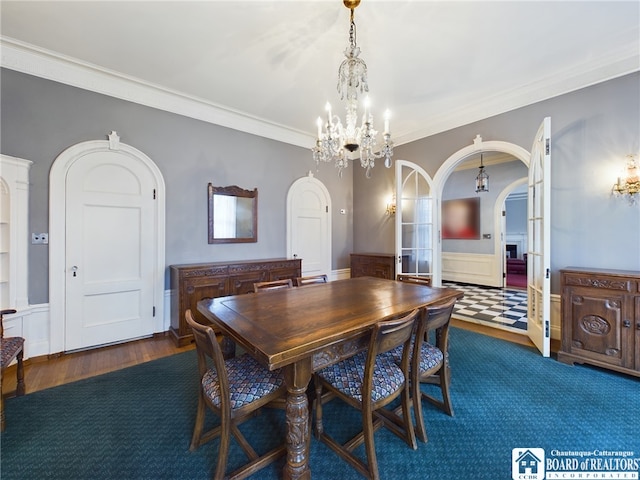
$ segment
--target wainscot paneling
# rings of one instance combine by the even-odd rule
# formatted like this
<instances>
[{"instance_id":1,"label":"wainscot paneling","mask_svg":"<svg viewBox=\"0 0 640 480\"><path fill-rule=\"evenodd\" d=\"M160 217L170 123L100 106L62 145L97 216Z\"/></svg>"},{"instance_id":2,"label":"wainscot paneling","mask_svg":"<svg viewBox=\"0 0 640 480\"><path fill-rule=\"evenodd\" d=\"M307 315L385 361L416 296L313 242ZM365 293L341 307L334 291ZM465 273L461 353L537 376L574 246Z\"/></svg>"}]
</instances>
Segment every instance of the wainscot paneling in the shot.
<instances>
[{"instance_id":1,"label":"wainscot paneling","mask_svg":"<svg viewBox=\"0 0 640 480\"><path fill-rule=\"evenodd\" d=\"M502 287L502 276L500 273L499 257L492 255L446 252L442 252L442 277L443 281L450 281L496 287Z\"/></svg>"}]
</instances>

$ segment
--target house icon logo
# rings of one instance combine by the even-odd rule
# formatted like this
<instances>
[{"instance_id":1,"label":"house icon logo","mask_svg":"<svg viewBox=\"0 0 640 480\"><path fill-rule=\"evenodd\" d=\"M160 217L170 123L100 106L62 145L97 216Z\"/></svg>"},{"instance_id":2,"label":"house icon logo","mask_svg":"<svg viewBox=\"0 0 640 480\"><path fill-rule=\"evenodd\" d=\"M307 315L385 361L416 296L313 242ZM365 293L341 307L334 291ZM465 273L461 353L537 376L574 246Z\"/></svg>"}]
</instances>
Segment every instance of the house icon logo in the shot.
<instances>
[{"instance_id":1,"label":"house icon logo","mask_svg":"<svg viewBox=\"0 0 640 480\"><path fill-rule=\"evenodd\" d=\"M514 448L512 451L512 480L544 480L545 476L545 454L544 449L538 448Z\"/></svg>"}]
</instances>

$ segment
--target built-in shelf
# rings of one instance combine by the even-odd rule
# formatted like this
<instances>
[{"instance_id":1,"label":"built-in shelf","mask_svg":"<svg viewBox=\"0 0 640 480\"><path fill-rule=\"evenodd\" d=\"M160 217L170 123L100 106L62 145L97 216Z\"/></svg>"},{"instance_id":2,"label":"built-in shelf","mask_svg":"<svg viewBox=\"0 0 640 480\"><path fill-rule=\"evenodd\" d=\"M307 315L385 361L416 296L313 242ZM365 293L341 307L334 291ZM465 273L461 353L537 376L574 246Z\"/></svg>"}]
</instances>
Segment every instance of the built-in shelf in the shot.
<instances>
[{"instance_id":1,"label":"built-in shelf","mask_svg":"<svg viewBox=\"0 0 640 480\"><path fill-rule=\"evenodd\" d=\"M5 155L0 155L0 308L13 308L20 309L28 306L28 273L27 250L29 244L28 239L28 215L29 169L33 162Z\"/></svg>"}]
</instances>

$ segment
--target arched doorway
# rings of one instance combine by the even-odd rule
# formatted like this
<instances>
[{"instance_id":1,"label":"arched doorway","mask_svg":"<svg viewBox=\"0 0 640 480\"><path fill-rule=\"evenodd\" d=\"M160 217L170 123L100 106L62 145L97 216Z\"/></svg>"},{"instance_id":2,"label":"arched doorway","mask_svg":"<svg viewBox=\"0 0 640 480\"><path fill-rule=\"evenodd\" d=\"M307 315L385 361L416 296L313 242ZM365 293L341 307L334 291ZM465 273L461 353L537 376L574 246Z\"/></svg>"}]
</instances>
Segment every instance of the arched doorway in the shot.
<instances>
[{"instance_id":1,"label":"arched doorway","mask_svg":"<svg viewBox=\"0 0 640 480\"><path fill-rule=\"evenodd\" d=\"M325 185L310 172L308 176L296 180L290 187L287 197L287 256L302 258L302 276L309 276L325 274L330 277L331 269L331 197Z\"/></svg>"},{"instance_id":2,"label":"arched doorway","mask_svg":"<svg viewBox=\"0 0 640 480\"><path fill-rule=\"evenodd\" d=\"M546 117L537 131L530 153L516 144L500 141L483 141L480 135L475 136L474 143L452 154L437 171L434 177L434 190L437 201L441 201L444 186L447 179L457 165L473 155L488 151L495 151L508 154L522 161L528 169L528 250L527 286L528 308L527 333L543 356L549 356L550 350L550 225L549 221L550 205L550 118ZM434 272L435 285L440 285L442 264L438 264L439 272ZM436 246L436 256L442 259L442 244L440 240ZM493 254L503 256L501 245L496 237L497 247ZM440 215L437 220L438 232L442 228Z\"/></svg>"},{"instance_id":3,"label":"arched doorway","mask_svg":"<svg viewBox=\"0 0 640 480\"><path fill-rule=\"evenodd\" d=\"M144 336L164 330L163 318L165 237L165 187L161 172L152 160L139 150L120 142L117 134L113 131L107 140L82 142L67 149L56 158L50 172L50 226L49 291L51 319L50 350L54 352L85 348Z\"/></svg>"}]
</instances>

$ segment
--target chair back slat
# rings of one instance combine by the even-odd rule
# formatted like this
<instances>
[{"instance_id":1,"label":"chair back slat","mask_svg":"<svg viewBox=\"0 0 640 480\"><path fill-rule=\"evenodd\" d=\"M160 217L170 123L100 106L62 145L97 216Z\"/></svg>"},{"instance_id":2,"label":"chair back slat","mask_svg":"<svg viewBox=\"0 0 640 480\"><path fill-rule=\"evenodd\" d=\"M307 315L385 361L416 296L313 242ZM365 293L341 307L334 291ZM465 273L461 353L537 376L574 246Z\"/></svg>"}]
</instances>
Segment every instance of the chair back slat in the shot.
<instances>
[{"instance_id":1,"label":"chair back slat","mask_svg":"<svg viewBox=\"0 0 640 480\"><path fill-rule=\"evenodd\" d=\"M294 285L297 287L314 284L320 284L328 282L328 278L326 274L311 276L303 277L298 277L294 279Z\"/></svg>"},{"instance_id":2,"label":"chair back slat","mask_svg":"<svg viewBox=\"0 0 640 480\"><path fill-rule=\"evenodd\" d=\"M401 282L408 283L418 284L420 285L431 286L432 282L431 277L424 277L412 275L402 274L397 274L397 280Z\"/></svg>"},{"instance_id":3,"label":"chair back slat","mask_svg":"<svg viewBox=\"0 0 640 480\"><path fill-rule=\"evenodd\" d=\"M404 343L410 341L413 331L415 325L415 321L421 311L417 309L409 314L400 318L380 322L373 328L370 351L375 350L376 355L391 350Z\"/></svg>"},{"instance_id":4,"label":"chair back slat","mask_svg":"<svg viewBox=\"0 0 640 480\"><path fill-rule=\"evenodd\" d=\"M445 303L434 305L427 308L425 317L426 329L428 331L437 329L449 323L457 299L455 298Z\"/></svg>"},{"instance_id":5,"label":"chair back slat","mask_svg":"<svg viewBox=\"0 0 640 480\"><path fill-rule=\"evenodd\" d=\"M414 354L418 355L418 353L429 332L436 331L436 345L442 352L446 352L448 348L448 338L450 322L454 307L457 300L458 299L454 298L446 302L430 306L425 309L422 320L417 327L416 336L417 340L414 346Z\"/></svg>"},{"instance_id":6,"label":"chair back slat","mask_svg":"<svg viewBox=\"0 0 640 480\"><path fill-rule=\"evenodd\" d=\"M293 283L292 279L281 279L281 280L261 282L254 283L254 293L258 293L264 291L276 290L281 289L293 288Z\"/></svg>"},{"instance_id":7,"label":"chair back slat","mask_svg":"<svg viewBox=\"0 0 640 480\"><path fill-rule=\"evenodd\" d=\"M213 362L213 366L216 370L221 390L221 398L228 398L228 382L226 372L224 357L213 330L210 326L202 325L195 320L190 309L185 311L185 318L187 323L191 328L194 336L198 358L198 366L201 379L209 368L209 360Z\"/></svg>"}]
</instances>

